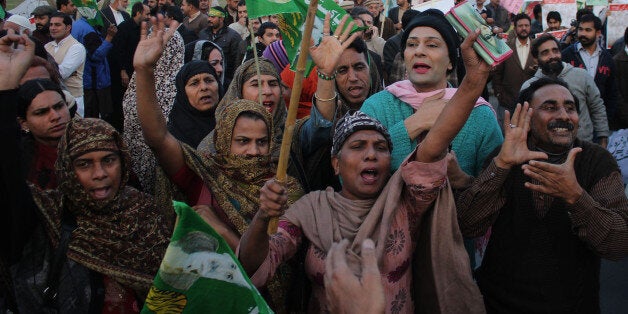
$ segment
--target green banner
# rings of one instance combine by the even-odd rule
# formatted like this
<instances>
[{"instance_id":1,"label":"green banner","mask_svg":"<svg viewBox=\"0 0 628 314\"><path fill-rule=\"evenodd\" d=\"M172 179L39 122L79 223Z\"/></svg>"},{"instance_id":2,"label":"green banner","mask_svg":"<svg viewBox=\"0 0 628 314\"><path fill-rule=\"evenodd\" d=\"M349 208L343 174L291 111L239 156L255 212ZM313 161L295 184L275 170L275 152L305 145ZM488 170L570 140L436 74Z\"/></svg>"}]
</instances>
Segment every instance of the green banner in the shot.
<instances>
[{"instance_id":1,"label":"green banner","mask_svg":"<svg viewBox=\"0 0 628 314\"><path fill-rule=\"evenodd\" d=\"M102 19L101 13L99 12L98 7L95 0L72 0L72 3L76 6L80 16L85 17L90 25L95 26L97 25L104 26Z\"/></svg>"},{"instance_id":2,"label":"green banner","mask_svg":"<svg viewBox=\"0 0 628 314\"><path fill-rule=\"evenodd\" d=\"M285 0L254 0L246 3L247 10L249 18L256 18L264 16L273 15L283 13L299 12L299 7L294 3L299 1Z\"/></svg>"},{"instance_id":3,"label":"green banner","mask_svg":"<svg viewBox=\"0 0 628 314\"><path fill-rule=\"evenodd\" d=\"M299 12L282 14L279 14L279 26L285 48L293 70L295 69L300 46L305 28L305 20L310 0L297 0L293 2L299 7ZM312 33L312 41L318 44L322 38L324 21L326 13L330 12L331 16L330 21L332 32L336 29L343 16L347 14L345 10L338 5L334 0L319 0ZM312 60L308 56L308 61L305 70L304 76L307 77L314 66ZM352 32L361 29L355 25ZM349 18L347 24L353 19Z\"/></svg>"},{"instance_id":4,"label":"green banner","mask_svg":"<svg viewBox=\"0 0 628 314\"><path fill-rule=\"evenodd\" d=\"M159 270L147 297L142 313L273 313L260 294L250 281L236 257L223 238L197 214L194 210L184 203L174 202L175 210L178 217L177 224Z\"/></svg>"}]
</instances>

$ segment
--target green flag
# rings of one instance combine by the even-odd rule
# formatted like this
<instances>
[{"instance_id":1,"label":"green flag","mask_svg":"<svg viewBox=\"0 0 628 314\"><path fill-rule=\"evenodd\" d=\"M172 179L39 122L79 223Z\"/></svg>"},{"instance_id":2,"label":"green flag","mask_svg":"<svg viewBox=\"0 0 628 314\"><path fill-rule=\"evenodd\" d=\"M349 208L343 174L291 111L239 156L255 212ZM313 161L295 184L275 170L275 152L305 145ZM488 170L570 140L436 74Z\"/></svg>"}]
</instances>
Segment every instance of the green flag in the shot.
<instances>
[{"instance_id":1,"label":"green flag","mask_svg":"<svg viewBox=\"0 0 628 314\"><path fill-rule=\"evenodd\" d=\"M305 20L310 0L297 0L293 3L298 6L300 12L279 14L279 26L288 57L291 62L293 71L295 70L296 64L305 24ZM347 14L345 10L340 7L334 0L319 0L312 33L312 38L313 42L318 43L322 38L322 34L325 16L327 12L330 12L330 21L332 32L335 30L343 16ZM311 59L308 56L308 61L306 65L304 76L307 77L314 65ZM361 29L355 25L352 32ZM347 24L353 19L349 18Z\"/></svg>"},{"instance_id":2,"label":"green flag","mask_svg":"<svg viewBox=\"0 0 628 314\"><path fill-rule=\"evenodd\" d=\"M142 313L273 313L245 273L237 259L228 245L194 210L184 203L174 202L175 210L178 216L178 221L159 270L147 297Z\"/></svg>"},{"instance_id":3,"label":"green flag","mask_svg":"<svg viewBox=\"0 0 628 314\"><path fill-rule=\"evenodd\" d=\"M85 17L90 25L95 26L97 25L104 26L102 19L101 13L99 12L98 7L95 0L72 0L72 3L76 6L80 16Z\"/></svg>"},{"instance_id":4,"label":"green flag","mask_svg":"<svg viewBox=\"0 0 628 314\"><path fill-rule=\"evenodd\" d=\"M299 2L300 1L284 0L254 0L246 3L247 11L249 18L256 18L264 16L273 15L282 13L301 12L295 2Z\"/></svg>"},{"instance_id":5,"label":"green flag","mask_svg":"<svg viewBox=\"0 0 628 314\"><path fill-rule=\"evenodd\" d=\"M0 19L4 20L5 19L6 13L3 7L0 4Z\"/></svg>"}]
</instances>

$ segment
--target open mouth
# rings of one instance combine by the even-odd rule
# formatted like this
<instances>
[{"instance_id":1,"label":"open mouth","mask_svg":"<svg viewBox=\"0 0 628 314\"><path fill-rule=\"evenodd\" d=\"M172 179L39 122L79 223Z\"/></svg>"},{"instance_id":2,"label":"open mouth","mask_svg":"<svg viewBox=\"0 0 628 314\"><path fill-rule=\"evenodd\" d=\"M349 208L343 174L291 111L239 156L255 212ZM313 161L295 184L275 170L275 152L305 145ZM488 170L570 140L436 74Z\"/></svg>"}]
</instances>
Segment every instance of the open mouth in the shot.
<instances>
[{"instance_id":1,"label":"open mouth","mask_svg":"<svg viewBox=\"0 0 628 314\"><path fill-rule=\"evenodd\" d=\"M379 171L373 168L368 168L370 169L366 169L361 172L361 177L364 183L368 185L377 183L376 182L379 177Z\"/></svg>"},{"instance_id":2,"label":"open mouth","mask_svg":"<svg viewBox=\"0 0 628 314\"><path fill-rule=\"evenodd\" d=\"M428 65L423 63L415 63L412 68L413 68L414 71L421 74L425 73L431 69L432 68Z\"/></svg>"},{"instance_id":3,"label":"open mouth","mask_svg":"<svg viewBox=\"0 0 628 314\"><path fill-rule=\"evenodd\" d=\"M274 102L270 101L265 101L261 103L263 104L262 105L270 112L272 112L273 106L274 106Z\"/></svg>"},{"instance_id":4,"label":"open mouth","mask_svg":"<svg viewBox=\"0 0 628 314\"><path fill-rule=\"evenodd\" d=\"M108 197L110 193L111 189L111 187L109 186L105 186L107 187L104 187L92 189L90 191L91 196L95 199L103 199Z\"/></svg>"}]
</instances>

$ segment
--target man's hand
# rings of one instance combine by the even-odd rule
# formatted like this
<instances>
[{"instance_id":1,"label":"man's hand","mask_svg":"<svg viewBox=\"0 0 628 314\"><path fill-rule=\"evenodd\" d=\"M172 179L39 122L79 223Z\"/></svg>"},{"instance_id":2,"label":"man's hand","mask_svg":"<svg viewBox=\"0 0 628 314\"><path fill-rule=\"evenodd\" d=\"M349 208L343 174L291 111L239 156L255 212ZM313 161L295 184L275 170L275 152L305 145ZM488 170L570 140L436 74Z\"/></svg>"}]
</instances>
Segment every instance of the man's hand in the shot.
<instances>
[{"instance_id":1,"label":"man's hand","mask_svg":"<svg viewBox=\"0 0 628 314\"><path fill-rule=\"evenodd\" d=\"M105 39L106 41L111 42L117 33L117 27L113 24L108 27Z\"/></svg>"},{"instance_id":2,"label":"man's hand","mask_svg":"<svg viewBox=\"0 0 628 314\"><path fill-rule=\"evenodd\" d=\"M526 188L535 191L555 197L564 199L569 204L573 204L579 199L583 192L582 188L579 184L577 180L574 168L575 159L577 154L582 151L582 148L577 147L571 149L566 160L563 164L558 165L540 161L530 161L527 165L523 165L524 174L539 182L539 184L533 184L529 182L525 183Z\"/></svg>"},{"instance_id":3,"label":"man's hand","mask_svg":"<svg viewBox=\"0 0 628 314\"><path fill-rule=\"evenodd\" d=\"M331 76L335 73L336 67L343 52L353 41L358 35L357 33L349 34L355 23L351 21L345 28L345 24L349 16L350 15L345 15L338 25L333 35L331 35L330 16L328 12L325 18L323 30L323 36L319 45L310 47L310 54L319 71L327 75Z\"/></svg>"},{"instance_id":4,"label":"man's hand","mask_svg":"<svg viewBox=\"0 0 628 314\"><path fill-rule=\"evenodd\" d=\"M258 216L263 220L268 221L270 218L282 216L287 205L288 198L286 189L277 181L273 179L267 181L260 190L260 209L258 212Z\"/></svg>"},{"instance_id":5,"label":"man's hand","mask_svg":"<svg viewBox=\"0 0 628 314\"><path fill-rule=\"evenodd\" d=\"M0 90L8 90L18 88L20 80L29 67L34 56L35 44L29 39L27 35L17 35L11 28L4 37L0 38ZM23 49L17 49L13 47L19 45L23 46Z\"/></svg>"},{"instance_id":6,"label":"man's hand","mask_svg":"<svg viewBox=\"0 0 628 314\"><path fill-rule=\"evenodd\" d=\"M378 267L373 240L367 239L362 243L361 251L362 263L362 274L361 279L356 277L348 267L346 259L346 250L349 243L345 238L341 242L332 244L331 248L327 255L325 262L326 267L324 279L325 291L330 307L331 313L384 313L385 307L385 299L381 276Z\"/></svg>"},{"instance_id":7,"label":"man's hand","mask_svg":"<svg viewBox=\"0 0 628 314\"><path fill-rule=\"evenodd\" d=\"M505 169L509 169L514 166L521 164L533 159L548 159L546 153L530 151L527 145L527 137L530 127L530 121L533 109L529 108L529 104L525 102L522 109L521 104L517 104L511 120L509 111L505 112L503 128L505 134L503 143L500 152L494 159L496 165L500 168Z\"/></svg>"}]
</instances>

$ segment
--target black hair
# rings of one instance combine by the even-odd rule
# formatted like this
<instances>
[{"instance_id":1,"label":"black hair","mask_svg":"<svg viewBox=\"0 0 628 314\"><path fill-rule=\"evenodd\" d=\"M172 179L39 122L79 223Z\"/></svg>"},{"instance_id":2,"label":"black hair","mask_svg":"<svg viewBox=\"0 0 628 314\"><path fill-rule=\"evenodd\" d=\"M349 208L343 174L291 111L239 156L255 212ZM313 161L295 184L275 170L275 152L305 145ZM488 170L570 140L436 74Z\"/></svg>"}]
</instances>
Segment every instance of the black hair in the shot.
<instances>
[{"instance_id":1,"label":"black hair","mask_svg":"<svg viewBox=\"0 0 628 314\"><path fill-rule=\"evenodd\" d=\"M49 79L34 79L28 81L21 85L17 93L17 116L25 120L26 118L26 113L33 100L41 93L45 91L54 91L60 94L63 100L66 101L65 96L59 85L55 84L54 82Z\"/></svg>"},{"instance_id":2,"label":"black hair","mask_svg":"<svg viewBox=\"0 0 628 314\"><path fill-rule=\"evenodd\" d=\"M244 0L240 0L237 6L246 6L246 1Z\"/></svg>"},{"instance_id":3,"label":"black hair","mask_svg":"<svg viewBox=\"0 0 628 314\"><path fill-rule=\"evenodd\" d=\"M562 22L562 19L560 13L556 11L551 11L547 13L546 20L548 23L550 19L553 19L559 22Z\"/></svg>"},{"instance_id":4,"label":"black hair","mask_svg":"<svg viewBox=\"0 0 628 314\"><path fill-rule=\"evenodd\" d=\"M579 23L581 18L581 17L588 14L593 14L592 10L584 8L583 9L579 9L576 13L576 19Z\"/></svg>"},{"instance_id":5,"label":"black hair","mask_svg":"<svg viewBox=\"0 0 628 314\"><path fill-rule=\"evenodd\" d=\"M72 0L56 0L56 6L57 10L60 10L61 8L61 6L65 5L67 6L70 2Z\"/></svg>"},{"instance_id":6,"label":"black hair","mask_svg":"<svg viewBox=\"0 0 628 314\"><path fill-rule=\"evenodd\" d=\"M402 20L401 18L402 28L405 30L411 20L420 13L422 13L420 11L412 9L408 9L403 15Z\"/></svg>"},{"instance_id":7,"label":"black hair","mask_svg":"<svg viewBox=\"0 0 628 314\"><path fill-rule=\"evenodd\" d=\"M259 37L263 37L267 29L275 29L279 30L279 28L275 23L269 22L265 22L261 24L256 34L255 35Z\"/></svg>"},{"instance_id":8,"label":"black hair","mask_svg":"<svg viewBox=\"0 0 628 314\"><path fill-rule=\"evenodd\" d=\"M586 22L593 22L594 28L596 31L602 29L602 23L600 18L592 14L586 14L582 16L579 21L580 24Z\"/></svg>"},{"instance_id":9,"label":"black hair","mask_svg":"<svg viewBox=\"0 0 628 314\"><path fill-rule=\"evenodd\" d=\"M356 52L361 53L365 53L369 50L368 49L364 40L358 37L346 48L349 49L354 49ZM368 61L368 56L367 59Z\"/></svg>"},{"instance_id":10,"label":"black hair","mask_svg":"<svg viewBox=\"0 0 628 314\"><path fill-rule=\"evenodd\" d=\"M197 9L199 8L199 0L186 0L187 4L192 6Z\"/></svg>"},{"instance_id":11,"label":"black hair","mask_svg":"<svg viewBox=\"0 0 628 314\"><path fill-rule=\"evenodd\" d=\"M368 11L365 7L361 6L355 6L351 11L350 16L354 19L356 19L359 15L366 14L367 14L374 18L370 11Z\"/></svg>"},{"instance_id":12,"label":"black hair","mask_svg":"<svg viewBox=\"0 0 628 314\"><path fill-rule=\"evenodd\" d=\"M520 13L516 15L515 15L513 19L514 25L516 26L518 21L523 19L527 19L531 24L531 18L525 13Z\"/></svg>"},{"instance_id":13,"label":"black hair","mask_svg":"<svg viewBox=\"0 0 628 314\"><path fill-rule=\"evenodd\" d=\"M179 7L175 6L167 6L164 11L166 16L173 19L180 23L182 23L184 19L184 15L182 11Z\"/></svg>"},{"instance_id":14,"label":"black hair","mask_svg":"<svg viewBox=\"0 0 628 314\"><path fill-rule=\"evenodd\" d=\"M142 14L144 9L144 4L140 2L137 2L133 4L131 11L131 16L134 17L139 13L140 14Z\"/></svg>"},{"instance_id":15,"label":"black hair","mask_svg":"<svg viewBox=\"0 0 628 314\"><path fill-rule=\"evenodd\" d=\"M51 19L55 17L61 17L63 20L64 25L68 26L69 25L71 26L73 21L71 17L69 15L62 12L56 12L52 14L50 18Z\"/></svg>"},{"instance_id":16,"label":"black hair","mask_svg":"<svg viewBox=\"0 0 628 314\"><path fill-rule=\"evenodd\" d=\"M573 97L575 102L577 112L580 113L579 104L578 98L576 97L570 89L568 84L563 80L559 78L547 77L543 77L533 82L526 88L522 90L519 94L517 99L517 103L523 104L525 102L531 103L533 97L537 90L545 86L552 85L559 85L565 87Z\"/></svg>"},{"instance_id":17,"label":"black hair","mask_svg":"<svg viewBox=\"0 0 628 314\"><path fill-rule=\"evenodd\" d=\"M536 4L533 9L533 14L535 17L535 19L537 19L541 16L542 12L542 9L540 4Z\"/></svg>"},{"instance_id":18,"label":"black hair","mask_svg":"<svg viewBox=\"0 0 628 314\"><path fill-rule=\"evenodd\" d=\"M560 48L558 40L553 36L549 34L546 33L538 37L532 42L530 52L532 54L533 58L538 59L538 55L539 51L538 50L541 45L546 42L551 40L555 42L558 48L559 46Z\"/></svg>"}]
</instances>

